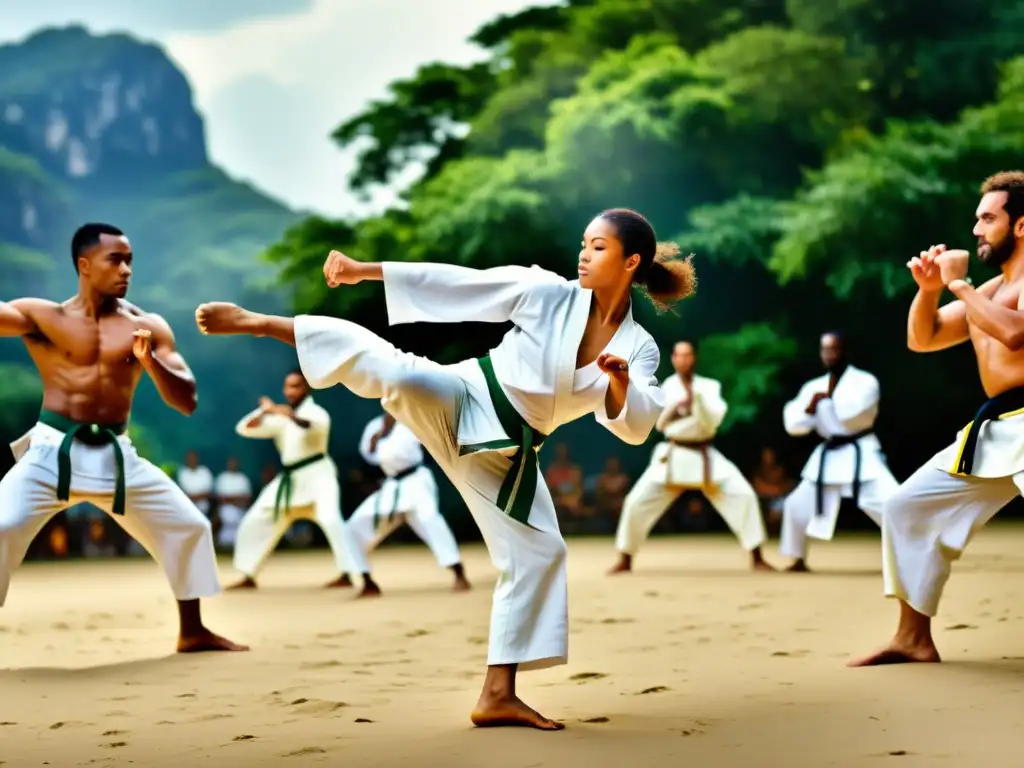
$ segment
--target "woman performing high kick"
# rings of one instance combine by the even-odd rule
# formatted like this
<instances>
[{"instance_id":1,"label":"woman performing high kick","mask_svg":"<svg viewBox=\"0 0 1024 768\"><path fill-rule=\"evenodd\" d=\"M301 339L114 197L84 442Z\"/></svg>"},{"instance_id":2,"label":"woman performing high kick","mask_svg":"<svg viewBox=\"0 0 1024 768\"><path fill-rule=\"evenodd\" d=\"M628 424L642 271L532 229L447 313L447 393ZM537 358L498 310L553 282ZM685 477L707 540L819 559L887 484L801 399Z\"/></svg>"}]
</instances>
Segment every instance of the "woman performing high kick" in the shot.
<instances>
[{"instance_id":1,"label":"woman performing high kick","mask_svg":"<svg viewBox=\"0 0 1024 768\"><path fill-rule=\"evenodd\" d=\"M330 287L370 280L383 281L389 323L485 321L514 323L500 344L485 356L448 366L402 351L361 326L340 319L303 315L293 319L261 315L227 303L204 304L197 309L196 320L203 333L267 336L295 346L303 374L315 389L341 384L360 397L380 400L383 408L412 430L461 494L480 530L498 575L491 614L488 665L482 692L470 719L478 726L518 725L558 731L565 726L528 708L516 695L516 672L566 664L568 648L566 545L558 529L554 505L538 469L537 450L555 428L588 414L629 445L645 442L665 404L655 375L661 357L655 341L632 317L631 286L638 285L660 308L693 294L696 279L690 258L678 258L678 247L658 244L652 227L639 213L617 208L598 215L585 230L576 281L536 267L506 266L482 270L442 264L356 261L336 251L329 255L323 271Z\"/></svg>"}]
</instances>

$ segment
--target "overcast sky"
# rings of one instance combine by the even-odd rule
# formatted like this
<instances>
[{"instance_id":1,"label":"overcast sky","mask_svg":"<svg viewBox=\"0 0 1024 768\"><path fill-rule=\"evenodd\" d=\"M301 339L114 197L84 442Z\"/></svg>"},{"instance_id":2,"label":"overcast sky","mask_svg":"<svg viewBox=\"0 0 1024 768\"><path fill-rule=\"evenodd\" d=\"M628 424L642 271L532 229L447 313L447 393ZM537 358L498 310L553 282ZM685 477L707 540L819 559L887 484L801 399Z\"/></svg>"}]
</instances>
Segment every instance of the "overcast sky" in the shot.
<instances>
[{"instance_id":1,"label":"overcast sky","mask_svg":"<svg viewBox=\"0 0 1024 768\"><path fill-rule=\"evenodd\" d=\"M343 120L359 112L372 99L384 95L388 82L412 74L419 65L430 61L467 62L482 58L483 52L465 41L478 27L494 16L549 2L521 0L0 0L0 42L17 41L41 26L83 23L95 32L126 31L160 42L186 73L194 89L197 106L205 117L209 150L215 162L293 206L339 216L362 208L346 190L345 180L352 160L329 140L330 133Z\"/></svg>"}]
</instances>

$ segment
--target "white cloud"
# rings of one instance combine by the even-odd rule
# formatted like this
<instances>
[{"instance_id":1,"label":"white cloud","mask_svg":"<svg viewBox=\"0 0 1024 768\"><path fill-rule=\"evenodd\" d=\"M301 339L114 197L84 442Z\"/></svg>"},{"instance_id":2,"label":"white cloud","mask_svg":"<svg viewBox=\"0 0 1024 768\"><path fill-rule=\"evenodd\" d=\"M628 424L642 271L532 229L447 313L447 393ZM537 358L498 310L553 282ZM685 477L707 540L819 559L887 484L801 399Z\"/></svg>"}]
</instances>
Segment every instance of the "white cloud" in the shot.
<instances>
[{"instance_id":1,"label":"white cloud","mask_svg":"<svg viewBox=\"0 0 1024 768\"><path fill-rule=\"evenodd\" d=\"M361 208L344 190L344 182L353 161L351 153L343 153L329 139L330 132L345 119L361 111L371 99L383 96L390 81L411 75L419 65L437 59L461 64L480 59L485 53L466 41L477 28L501 13L512 13L534 4L523 0L318 0L310 10L284 18L252 20L218 34L170 35L164 43L173 57L183 66L194 86L198 105L208 119L207 132L212 158L298 206L338 215Z\"/></svg>"}]
</instances>

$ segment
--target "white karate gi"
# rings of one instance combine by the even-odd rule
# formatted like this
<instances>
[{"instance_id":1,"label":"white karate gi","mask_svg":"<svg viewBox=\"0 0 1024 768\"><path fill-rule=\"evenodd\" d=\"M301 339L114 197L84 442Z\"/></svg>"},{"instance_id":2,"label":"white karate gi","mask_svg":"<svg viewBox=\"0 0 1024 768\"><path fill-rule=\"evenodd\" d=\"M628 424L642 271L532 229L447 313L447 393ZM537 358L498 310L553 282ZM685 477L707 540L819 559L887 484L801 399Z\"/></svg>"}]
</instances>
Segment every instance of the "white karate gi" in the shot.
<instances>
[{"instance_id":1,"label":"white karate gi","mask_svg":"<svg viewBox=\"0 0 1024 768\"><path fill-rule=\"evenodd\" d=\"M217 476L214 486L214 492L218 499L218 515L220 522L220 527L217 534L217 545L222 546L230 546L234 544L237 536L238 528L247 508L224 501L232 498L245 497L251 500L252 494L252 486L250 480L244 473L236 471L224 471Z\"/></svg>"},{"instance_id":2,"label":"white karate gi","mask_svg":"<svg viewBox=\"0 0 1024 768\"><path fill-rule=\"evenodd\" d=\"M826 441L816 447L803 468L800 483L785 499L779 552L784 556L801 559L807 556L807 537L826 541L833 538L842 498L853 498L858 448L860 453L860 481L857 505L876 525L881 525L884 502L899 486L889 470L878 438L871 432L850 443L826 449L827 440L871 431L877 418L880 394L879 383L875 376L849 364L840 377L831 398L820 400L813 416L806 413L814 394L828 392L829 375L825 374L806 383L795 398L785 405L783 415L785 429L791 436L804 436L815 430ZM817 507L819 471L823 459L826 464L822 475L821 509Z\"/></svg>"},{"instance_id":3,"label":"white karate gi","mask_svg":"<svg viewBox=\"0 0 1024 768\"><path fill-rule=\"evenodd\" d=\"M1017 495L1024 491L1024 386L991 399L982 407L987 411L981 419L977 417L960 431L955 442L935 455L903 483L887 500L882 523L883 575L885 595L902 599L918 612L933 617L937 614L942 593L950 575L952 562L959 559L971 537ZM970 427L979 421L981 426L969 471L958 471Z\"/></svg>"},{"instance_id":4,"label":"white karate gi","mask_svg":"<svg viewBox=\"0 0 1024 768\"><path fill-rule=\"evenodd\" d=\"M721 384L716 380L696 375L692 377L690 414L673 420L678 406L685 396L685 385L676 373L662 382L666 406L656 426L668 439L655 447L649 465L625 498L616 536L616 546L621 553L635 555L657 521L684 489L700 489L716 509L745 550L750 551L762 545L767 537L756 493L737 467L710 444L727 412L727 405L721 394ZM704 444L692 447L677 443Z\"/></svg>"},{"instance_id":5,"label":"white karate gi","mask_svg":"<svg viewBox=\"0 0 1024 768\"><path fill-rule=\"evenodd\" d=\"M32 540L48 521L62 510L87 501L106 512L154 557L163 568L176 599L180 601L210 597L221 592L210 522L172 479L146 459L140 457L126 434L116 438L124 459L125 514L112 514L116 486L117 468L114 445L87 445L75 439L70 450L70 499L58 500L59 449L66 433L44 423L38 423L11 445L17 463L0 481L0 607L4 604L13 571L21 564Z\"/></svg>"},{"instance_id":6,"label":"white karate gi","mask_svg":"<svg viewBox=\"0 0 1024 768\"><path fill-rule=\"evenodd\" d=\"M178 469L177 476L177 484L190 497L206 494L208 498L192 501L203 514L209 516L210 508L210 502L209 495L213 493L214 481L212 473L206 466L201 465L194 468L183 466Z\"/></svg>"},{"instance_id":7,"label":"white karate gi","mask_svg":"<svg viewBox=\"0 0 1024 768\"><path fill-rule=\"evenodd\" d=\"M244 437L273 440L280 455L282 470L261 492L239 525L235 541L234 568L254 580L287 530L297 519L307 519L316 523L324 532L340 573L366 573L368 569L365 558L344 522L340 507L340 492L337 466L327 453L331 422L330 415L308 395L294 411L296 416L311 423L308 428L301 427L290 418L279 414L265 414L256 426L247 425L262 412L258 408L241 418L235 432ZM291 471L290 507L287 498L282 498L280 508L274 513L279 489L287 475L286 468L306 460L313 462Z\"/></svg>"},{"instance_id":8,"label":"white karate gi","mask_svg":"<svg viewBox=\"0 0 1024 768\"><path fill-rule=\"evenodd\" d=\"M480 529L499 577L494 593L488 665L518 664L523 671L566 663L568 653L566 546L560 533L551 496L537 468L534 449L519 450L520 443L536 446L536 432L550 434L556 427L591 413L607 428L629 444L643 444L662 409L665 400L654 376L660 356L656 343L628 314L605 350L628 361L630 382L625 406L615 419L608 418L604 401L609 379L593 362L578 370L574 366L590 312L592 292L543 269L512 266L475 270L451 265L388 262L382 265L389 323L482 321L514 324L491 356L499 401L492 400L484 365L473 359L446 366L400 350L366 329L341 319L309 316L295 317L294 329L299 363L310 385L320 388L341 383L358 396L381 400L382 406L412 431L458 489ZM501 424L519 418L512 435ZM522 493L536 477L534 494Z\"/></svg>"},{"instance_id":9,"label":"white karate gi","mask_svg":"<svg viewBox=\"0 0 1024 768\"><path fill-rule=\"evenodd\" d=\"M424 457L421 444L409 428L396 421L388 434L377 442L375 450L370 450L371 438L381 430L385 416L379 416L369 422L364 431L359 446L360 453L366 462L380 467L386 476L380 488L364 500L350 518L348 524L364 552L368 553L405 522L429 548L442 569L460 563L458 546L448 525L439 510L437 485L430 469L423 464Z\"/></svg>"}]
</instances>

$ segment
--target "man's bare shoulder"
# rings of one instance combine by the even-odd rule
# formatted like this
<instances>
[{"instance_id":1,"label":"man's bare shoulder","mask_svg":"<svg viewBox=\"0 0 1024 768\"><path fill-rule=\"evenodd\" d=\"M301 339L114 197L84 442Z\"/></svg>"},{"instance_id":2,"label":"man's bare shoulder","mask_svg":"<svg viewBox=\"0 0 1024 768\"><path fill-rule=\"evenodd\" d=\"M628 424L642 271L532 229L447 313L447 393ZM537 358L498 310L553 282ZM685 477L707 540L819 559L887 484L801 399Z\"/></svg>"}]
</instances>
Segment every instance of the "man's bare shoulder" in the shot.
<instances>
[{"instance_id":1,"label":"man's bare shoulder","mask_svg":"<svg viewBox=\"0 0 1024 768\"><path fill-rule=\"evenodd\" d=\"M135 304L121 298L119 308L121 313L133 320L139 329L148 330L155 335L173 335L171 326L162 315L144 310Z\"/></svg>"},{"instance_id":2,"label":"man's bare shoulder","mask_svg":"<svg viewBox=\"0 0 1024 768\"><path fill-rule=\"evenodd\" d=\"M27 314L46 313L57 313L62 311L63 307L60 303L47 299L28 297L11 300L9 305L22 312Z\"/></svg>"}]
</instances>

